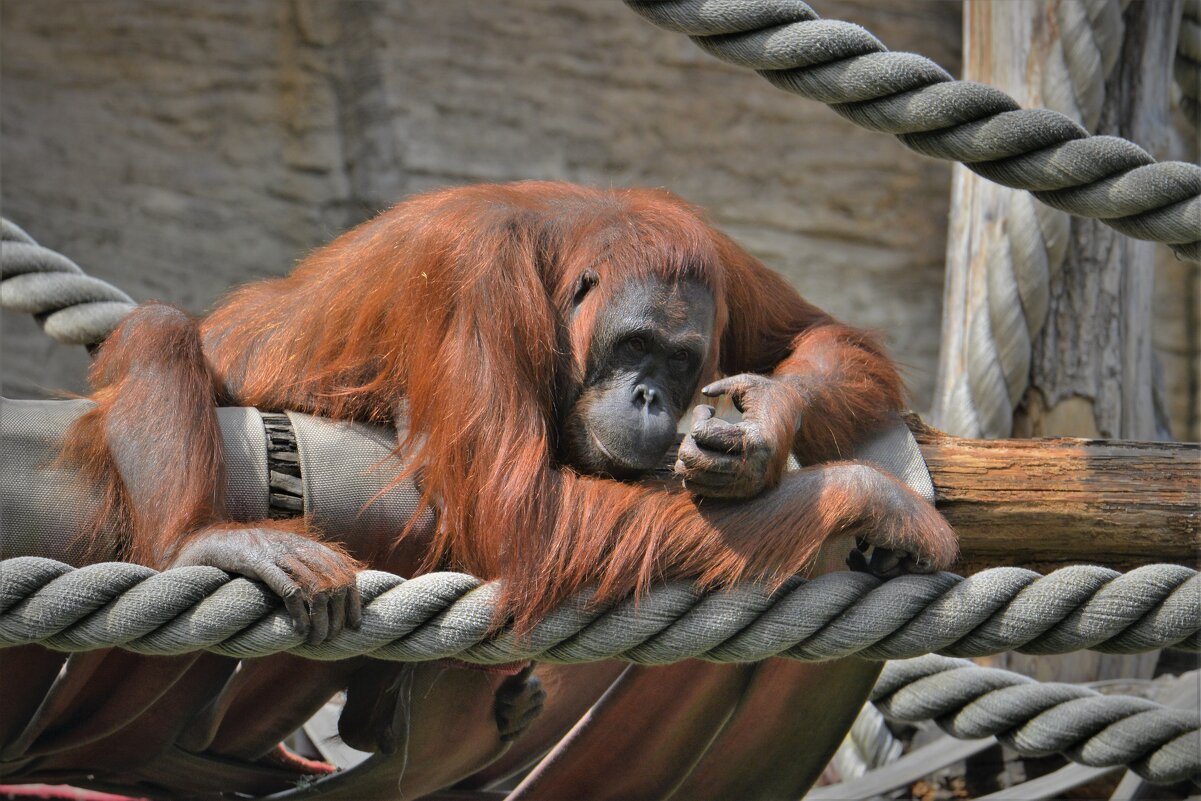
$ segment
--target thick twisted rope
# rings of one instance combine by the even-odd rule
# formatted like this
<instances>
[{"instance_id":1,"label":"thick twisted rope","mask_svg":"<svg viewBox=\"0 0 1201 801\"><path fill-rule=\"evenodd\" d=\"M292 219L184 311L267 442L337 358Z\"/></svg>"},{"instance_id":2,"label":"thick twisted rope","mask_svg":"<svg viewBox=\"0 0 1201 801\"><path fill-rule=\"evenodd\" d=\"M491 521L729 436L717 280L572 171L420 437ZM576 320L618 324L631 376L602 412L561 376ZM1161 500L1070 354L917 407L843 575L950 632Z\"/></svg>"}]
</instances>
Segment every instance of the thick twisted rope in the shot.
<instances>
[{"instance_id":1,"label":"thick twisted rope","mask_svg":"<svg viewBox=\"0 0 1201 801\"><path fill-rule=\"evenodd\" d=\"M1094 767L1126 766L1156 784L1201 779L1201 716L1197 711L1165 707L1148 700L1129 696L1106 696L1080 685L1040 682L1010 671L980 667L966 660L927 656L922 658L888 663L872 692L872 700L888 717L911 722L934 719L941 728L957 738L974 739L994 736L1024 755L1035 757L1059 752L1078 763Z\"/></svg>"},{"instance_id":2,"label":"thick twisted rope","mask_svg":"<svg viewBox=\"0 0 1201 801\"><path fill-rule=\"evenodd\" d=\"M844 782L864 776L869 772L896 761L903 753L902 743L891 732L883 715L871 702L863 705L840 745L831 759L831 765L835 768L840 781Z\"/></svg>"},{"instance_id":3,"label":"thick twisted rope","mask_svg":"<svg viewBox=\"0 0 1201 801\"><path fill-rule=\"evenodd\" d=\"M65 344L90 345L103 341L135 304L128 295L105 281L86 275L80 267L65 256L39 245L24 231L9 221L0 219L0 306L3 310L33 314L50 337Z\"/></svg>"},{"instance_id":4,"label":"thick twisted rope","mask_svg":"<svg viewBox=\"0 0 1201 801\"><path fill-rule=\"evenodd\" d=\"M521 637L492 625L500 586L459 573L434 573L407 580L383 572L365 571L357 576L364 603L362 629L344 632L323 645L307 645L293 629L279 599L262 585L209 567L177 568L161 572L128 563L105 563L77 569L39 556L0 561L0 647L39 643L55 650L77 651L116 646L142 654L167 655L202 650L242 658L287 652L313 659L334 660L363 655L394 661L422 661L450 657L485 665L531 659L556 663L579 663L614 658L646 665L695 658L718 662L750 662L778 656L810 662L849 656L884 660L935 652L957 656L980 656L1010 650L1044 654L1090 649L1111 653L1132 653L1168 646L1201 651L1201 575L1177 565L1151 565L1125 574L1090 565L1065 568L1045 576L1019 568L996 568L965 578L948 573L902 577L885 582L863 573L833 573L810 580L795 578L773 594L751 585L703 594L687 583L671 583L602 610L591 606L586 592L560 607Z\"/></svg>"},{"instance_id":5,"label":"thick twisted rope","mask_svg":"<svg viewBox=\"0 0 1201 801\"><path fill-rule=\"evenodd\" d=\"M1181 162L1157 162L1139 146L1118 137L1093 136L1063 114L1047 109L1023 109L1006 93L985 85L956 80L932 61L916 54L893 53L862 27L846 22L821 19L805 2L792 0L624 0L634 11L660 27L689 35L701 48L727 62L753 69L777 87L830 105L837 113L866 128L896 135L905 146L931 157L958 160L983 177L1009 187L1031 191L1041 202L1076 215L1097 218L1126 235L1168 244L1180 257L1201 262L1201 167Z\"/></svg>"}]
</instances>

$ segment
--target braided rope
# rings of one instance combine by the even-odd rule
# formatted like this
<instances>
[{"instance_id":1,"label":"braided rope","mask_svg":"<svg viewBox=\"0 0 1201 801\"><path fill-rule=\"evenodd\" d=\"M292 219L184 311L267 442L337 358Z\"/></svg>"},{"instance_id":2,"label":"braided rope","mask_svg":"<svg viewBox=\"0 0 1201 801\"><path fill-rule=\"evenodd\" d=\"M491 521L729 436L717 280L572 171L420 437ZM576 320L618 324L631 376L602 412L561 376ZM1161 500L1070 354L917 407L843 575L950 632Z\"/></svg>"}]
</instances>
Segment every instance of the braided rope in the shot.
<instances>
[{"instance_id":1,"label":"braided rope","mask_svg":"<svg viewBox=\"0 0 1201 801\"><path fill-rule=\"evenodd\" d=\"M1048 109L1023 109L1005 93L985 85L956 80L932 61L916 54L892 53L865 29L851 23L822 19L802 0L624 0L637 13L662 28L687 34L703 49L729 63L751 68L777 87L825 103L842 116L863 127L896 135L905 146L928 156L961 161L979 175L1005 186L1031 191L1041 202L1076 215L1097 218L1126 235L1166 243L1182 258L1201 262L1201 167L1181 162L1157 162L1139 146L1118 137L1092 136L1065 115Z\"/></svg>"},{"instance_id":2,"label":"braided rope","mask_svg":"<svg viewBox=\"0 0 1201 801\"><path fill-rule=\"evenodd\" d=\"M1094 767L1127 766L1151 782L1166 783L1201 779L1201 715L1195 710L1169 708L1144 699L1128 696L1106 696L1080 685L1040 682L1010 671L980 667L965 660L926 655L922 658L888 663L872 692L872 701L889 717L910 722L934 719L941 728L957 738L974 739L994 736L1024 755L1036 757L1060 752L1075 762Z\"/></svg>"},{"instance_id":3,"label":"braided rope","mask_svg":"<svg viewBox=\"0 0 1201 801\"><path fill-rule=\"evenodd\" d=\"M886 582L863 573L831 573L808 581L795 577L773 594L751 585L706 594L681 581L660 586L638 600L626 600L603 610L591 607L586 592L560 607L519 638L507 629L491 630L500 586L458 573L434 573L407 580L379 571L364 571L357 577L364 604L362 627L319 645L306 645L294 631L277 597L262 585L206 566L161 571L126 563L104 563L76 569L38 556L0 561L0 647L39 643L55 650L78 651L114 646L152 656L204 650L245 659L284 651L323 661L366 655L394 661L421 661L450 657L485 665L531 659L555 663L580 663L615 658L646 665L695 658L718 662L750 662L778 656L811 662L854 655L881 660L935 653L974 657L1013 649L1029 653L1064 653L1085 648L1111 653L1131 653L1169 646L1201 651L1201 575L1177 565L1151 565L1124 574L1091 565L1065 568L1045 576L1019 568L996 568L965 578L948 573L902 577Z\"/></svg>"},{"instance_id":4,"label":"braided rope","mask_svg":"<svg viewBox=\"0 0 1201 801\"><path fill-rule=\"evenodd\" d=\"M965 357L940 418L943 428L954 435L975 438L1001 438L1011 436L1014 410L1022 400L1029 384L1033 345L1045 323L1049 306L1051 281L1063 267L1071 220L1067 214L1035 202L1028 192L1009 192L1001 241L989 243L981 291L967 293L966 325L962 345Z\"/></svg>"},{"instance_id":5,"label":"braided rope","mask_svg":"<svg viewBox=\"0 0 1201 801\"><path fill-rule=\"evenodd\" d=\"M92 345L103 341L135 304L129 296L111 284L88 275L74 262L61 254L39 245L23 230L9 221L0 219L0 309L35 315L47 335L63 344Z\"/></svg>"},{"instance_id":6,"label":"braided rope","mask_svg":"<svg viewBox=\"0 0 1201 801\"><path fill-rule=\"evenodd\" d=\"M903 746L888 727L885 718L876 706L869 702L862 706L850 728L831 759L831 764L835 769L841 783L864 776L869 772L894 762L903 755Z\"/></svg>"}]
</instances>

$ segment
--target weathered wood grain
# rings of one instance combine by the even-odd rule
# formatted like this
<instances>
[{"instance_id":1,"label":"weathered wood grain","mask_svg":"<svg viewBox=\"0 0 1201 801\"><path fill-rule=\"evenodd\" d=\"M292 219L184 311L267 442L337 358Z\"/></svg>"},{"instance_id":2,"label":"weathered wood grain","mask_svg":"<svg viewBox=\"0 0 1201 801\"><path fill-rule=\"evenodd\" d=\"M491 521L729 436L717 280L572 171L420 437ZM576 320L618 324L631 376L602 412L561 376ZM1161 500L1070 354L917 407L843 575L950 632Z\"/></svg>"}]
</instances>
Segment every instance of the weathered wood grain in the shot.
<instances>
[{"instance_id":1,"label":"weathered wood grain","mask_svg":"<svg viewBox=\"0 0 1201 801\"><path fill-rule=\"evenodd\" d=\"M936 505L960 535L962 563L956 570L969 573L992 566L1022 566L1044 571L1076 563L1102 564L1120 570L1155 562L1176 562L1197 567L1201 548L1201 444L1095 440L1073 438L986 440L961 439L937 431L912 418L911 425L927 463L936 492Z\"/></svg>"}]
</instances>

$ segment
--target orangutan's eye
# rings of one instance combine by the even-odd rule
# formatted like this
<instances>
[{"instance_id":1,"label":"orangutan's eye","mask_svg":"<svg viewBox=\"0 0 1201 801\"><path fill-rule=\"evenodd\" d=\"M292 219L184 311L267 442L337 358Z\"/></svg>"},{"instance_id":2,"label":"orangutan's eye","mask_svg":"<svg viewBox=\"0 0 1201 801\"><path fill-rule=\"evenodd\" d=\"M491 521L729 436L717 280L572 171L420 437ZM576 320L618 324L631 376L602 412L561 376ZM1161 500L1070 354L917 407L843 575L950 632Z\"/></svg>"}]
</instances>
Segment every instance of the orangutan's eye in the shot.
<instances>
[{"instance_id":1,"label":"orangutan's eye","mask_svg":"<svg viewBox=\"0 0 1201 801\"><path fill-rule=\"evenodd\" d=\"M692 368L694 362L694 358L692 353L685 349L679 349L673 353L670 359L670 368L677 373L683 373Z\"/></svg>"}]
</instances>

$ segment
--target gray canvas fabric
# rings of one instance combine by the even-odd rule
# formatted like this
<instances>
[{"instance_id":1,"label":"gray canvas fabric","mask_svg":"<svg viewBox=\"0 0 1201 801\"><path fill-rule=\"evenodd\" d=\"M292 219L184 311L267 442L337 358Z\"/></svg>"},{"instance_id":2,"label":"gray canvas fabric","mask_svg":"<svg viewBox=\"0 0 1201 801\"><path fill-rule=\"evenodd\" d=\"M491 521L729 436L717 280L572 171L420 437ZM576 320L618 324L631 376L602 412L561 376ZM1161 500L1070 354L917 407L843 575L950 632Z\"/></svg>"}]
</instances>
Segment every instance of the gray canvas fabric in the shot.
<instances>
[{"instance_id":1,"label":"gray canvas fabric","mask_svg":"<svg viewBox=\"0 0 1201 801\"><path fill-rule=\"evenodd\" d=\"M393 453L397 443L395 431L386 428L332 421L290 411L289 415L295 431L304 489L305 513L318 528L333 532L345 527L352 527L358 531L385 533L397 531L409 521L417 507L421 493L411 479L388 487L403 467L403 461Z\"/></svg>"},{"instance_id":2,"label":"gray canvas fabric","mask_svg":"<svg viewBox=\"0 0 1201 801\"><path fill-rule=\"evenodd\" d=\"M79 557L75 543L97 511L97 501L90 489L70 470L55 464L65 430L92 405L89 400L35 401L0 399L0 538L0 558L39 555L77 565ZM391 429L327 420L300 413L289 413L296 435L305 499L305 511L318 528L332 532L349 527L361 532L395 533L408 522L417 508L420 492L413 479L388 487L404 464L393 452L397 436ZM260 414L253 408L222 407L218 411L225 455L227 512L230 519L252 521L268 517L267 443ZM908 428L899 420L896 425L874 436L855 455L898 477L932 502L933 489L920 452Z\"/></svg>"},{"instance_id":3,"label":"gray canvas fabric","mask_svg":"<svg viewBox=\"0 0 1201 801\"><path fill-rule=\"evenodd\" d=\"M76 541L98 510L97 500L74 472L55 463L66 428L93 405L87 400L52 401L25 401L0 398L0 557L43 556L78 565L80 556Z\"/></svg>"},{"instance_id":4,"label":"gray canvas fabric","mask_svg":"<svg viewBox=\"0 0 1201 801\"><path fill-rule=\"evenodd\" d=\"M70 468L56 462L66 430L93 405L87 400L50 401L0 399L0 558L34 555L52 558L71 564L80 564L84 554L79 542L99 509L94 491ZM228 515L234 520L260 520L267 517L267 485L266 440L260 416L254 408L222 408L217 410L226 458L226 495ZM102 533L102 541L112 533Z\"/></svg>"},{"instance_id":5,"label":"gray canvas fabric","mask_svg":"<svg viewBox=\"0 0 1201 801\"><path fill-rule=\"evenodd\" d=\"M223 441L226 482L225 496L226 512L231 519L249 521L262 520L268 517L269 492L268 487L267 442L261 416L255 408L223 407L217 410Z\"/></svg>"},{"instance_id":6,"label":"gray canvas fabric","mask_svg":"<svg viewBox=\"0 0 1201 801\"><path fill-rule=\"evenodd\" d=\"M873 465L897 478L932 504L935 500L934 487L923 457L914 436L906 424L898 419L893 425L876 434L855 450L855 458Z\"/></svg>"}]
</instances>

